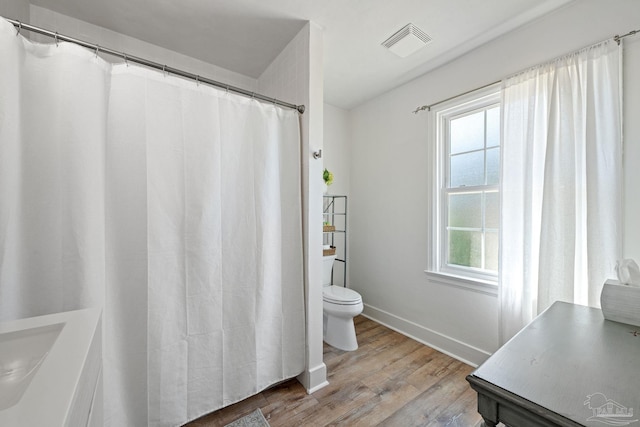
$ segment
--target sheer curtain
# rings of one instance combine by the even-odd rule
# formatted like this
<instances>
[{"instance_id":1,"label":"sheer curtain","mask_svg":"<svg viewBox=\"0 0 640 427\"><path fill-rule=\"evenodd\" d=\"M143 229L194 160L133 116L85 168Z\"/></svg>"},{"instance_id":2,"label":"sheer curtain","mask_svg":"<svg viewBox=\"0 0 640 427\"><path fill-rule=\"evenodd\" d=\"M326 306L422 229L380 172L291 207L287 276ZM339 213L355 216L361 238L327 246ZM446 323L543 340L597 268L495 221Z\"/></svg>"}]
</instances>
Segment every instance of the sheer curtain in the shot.
<instances>
[{"instance_id":1,"label":"sheer curtain","mask_svg":"<svg viewBox=\"0 0 640 427\"><path fill-rule=\"evenodd\" d=\"M501 222L500 335L503 344L539 313L558 300L599 307L599 296L604 280L612 275L621 250L622 137L621 132L621 50L614 41L607 41L531 69L503 81L503 137Z\"/></svg>"},{"instance_id":2,"label":"sheer curtain","mask_svg":"<svg viewBox=\"0 0 640 427\"><path fill-rule=\"evenodd\" d=\"M135 66L107 64L90 51L67 43L36 45L18 35L12 25L0 19L0 193L0 321L92 306L103 306L103 340L105 426L176 426L249 396L277 382L303 372L305 354L299 113Z\"/></svg>"}]
</instances>

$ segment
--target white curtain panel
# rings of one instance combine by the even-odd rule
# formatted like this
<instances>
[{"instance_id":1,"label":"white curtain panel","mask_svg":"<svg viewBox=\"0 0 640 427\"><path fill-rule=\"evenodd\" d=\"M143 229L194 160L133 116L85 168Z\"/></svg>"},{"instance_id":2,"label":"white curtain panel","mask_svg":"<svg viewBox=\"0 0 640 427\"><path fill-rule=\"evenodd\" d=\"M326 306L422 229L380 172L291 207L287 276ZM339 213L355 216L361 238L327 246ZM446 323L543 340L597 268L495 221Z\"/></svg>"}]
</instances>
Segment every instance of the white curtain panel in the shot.
<instances>
[{"instance_id":1,"label":"white curtain panel","mask_svg":"<svg viewBox=\"0 0 640 427\"><path fill-rule=\"evenodd\" d=\"M109 100L111 106L118 106L109 110L107 126L109 141L105 151L106 161L106 299L103 313L104 335L103 357L105 420L104 426L147 426L149 417L147 380L151 374L148 364L148 330L149 306L148 302L149 274L147 195L147 143L145 118L137 116L137 122L131 123L130 118L145 106L145 86L126 78L116 68L112 75Z\"/></svg>"},{"instance_id":2,"label":"white curtain panel","mask_svg":"<svg viewBox=\"0 0 640 427\"><path fill-rule=\"evenodd\" d=\"M298 113L149 70L127 65L110 66L88 50L69 44L37 45L17 35L12 25L0 19L0 191L0 320L4 320L93 306L103 306L105 426L176 426L235 402L303 371L305 357L300 142Z\"/></svg>"},{"instance_id":3,"label":"white curtain panel","mask_svg":"<svg viewBox=\"0 0 640 427\"><path fill-rule=\"evenodd\" d=\"M4 20L0 20L0 146L0 321L103 305L105 280L104 159L105 135L110 67L86 49L70 44L50 45L34 44L16 34L14 27Z\"/></svg>"},{"instance_id":4,"label":"white curtain panel","mask_svg":"<svg viewBox=\"0 0 640 427\"><path fill-rule=\"evenodd\" d=\"M557 300L598 307L601 288L606 278L613 277L615 264L621 252L622 137L621 132L621 49L614 41L607 41L518 74L503 82L503 122L500 285L500 334L503 344L538 314Z\"/></svg>"},{"instance_id":5,"label":"white curtain panel","mask_svg":"<svg viewBox=\"0 0 640 427\"><path fill-rule=\"evenodd\" d=\"M297 113L145 69L121 65L114 68L111 87L107 176L109 225L125 228L109 241L109 259L107 300L114 328L107 332L114 342L128 342L127 346L109 346L110 364L104 366L111 425L141 425L148 418L149 425L179 425L254 394L279 381L292 377L303 371L305 355L299 121Z\"/></svg>"}]
</instances>

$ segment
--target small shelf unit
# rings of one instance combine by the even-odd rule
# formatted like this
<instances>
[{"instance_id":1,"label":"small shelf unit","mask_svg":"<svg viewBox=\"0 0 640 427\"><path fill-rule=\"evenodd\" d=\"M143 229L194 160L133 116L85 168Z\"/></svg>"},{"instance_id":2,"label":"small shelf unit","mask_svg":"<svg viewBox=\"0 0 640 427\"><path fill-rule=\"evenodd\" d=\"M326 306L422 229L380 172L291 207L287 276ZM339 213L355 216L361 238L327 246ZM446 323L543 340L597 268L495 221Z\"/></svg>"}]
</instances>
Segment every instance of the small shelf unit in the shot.
<instances>
[{"instance_id":1,"label":"small shelf unit","mask_svg":"<svg viewBox=\"0 0 640 427\"><path fill-rule=\"evenodd\" d=\"M347 195L323 195L323 221L335 227L334 231L323 231L323 244L328 244L337 248L336 256L335 260L342 264L342 286L346 288L347 278ZM332 285L336 284L334 280L334 276L336 272L336 264L334 264L334 268L332 272L331 283Z\"/></svg>"}]
</instances>

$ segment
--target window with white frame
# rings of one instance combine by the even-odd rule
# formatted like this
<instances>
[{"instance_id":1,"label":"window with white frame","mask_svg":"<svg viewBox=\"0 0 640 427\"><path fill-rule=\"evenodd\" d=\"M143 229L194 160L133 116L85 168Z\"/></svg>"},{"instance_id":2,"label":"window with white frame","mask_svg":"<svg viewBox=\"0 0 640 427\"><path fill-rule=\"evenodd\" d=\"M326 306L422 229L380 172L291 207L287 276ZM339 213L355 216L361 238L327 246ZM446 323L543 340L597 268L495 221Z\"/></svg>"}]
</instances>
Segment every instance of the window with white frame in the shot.
<instances>
[{"instance_id":1,"label":"window with white frame","mask_svg":"<svg viewBox=\"0 0 640 427\"><path fill-rule=\"evenodd\" d=\"M458 98L433 108L430 113L432 158L435 174L431 199L432 206L431 271L470 279L493 282L497 281L499 251L500 203L499 187L500 171L500 137L501 133L500 94L498 86L493 86Z\"/></svg>"}]
</instances>

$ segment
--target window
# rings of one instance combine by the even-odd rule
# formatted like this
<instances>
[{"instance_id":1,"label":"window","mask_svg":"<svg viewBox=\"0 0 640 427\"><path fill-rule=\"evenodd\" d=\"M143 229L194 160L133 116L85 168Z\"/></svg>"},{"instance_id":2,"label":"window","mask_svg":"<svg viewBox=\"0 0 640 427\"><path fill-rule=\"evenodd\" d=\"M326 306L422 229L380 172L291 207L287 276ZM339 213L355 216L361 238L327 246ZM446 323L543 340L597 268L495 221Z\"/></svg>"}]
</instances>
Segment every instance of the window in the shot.
<instances>
[{"instance_id":1,"label":"window","mask_svg":"<svg viewBox=\"0 0 640 427\"><path fill-rule=\"evenodd\" d=\"M435 172L431 201L433 205L432 214L431 263L429 271L476 280L496 282L498 273L500 197L499 192L500 166L500 96L498 87L492 87L461 97L435 108L430 112L431 146L432 162Z\"/></svg>"}]
</instances>

